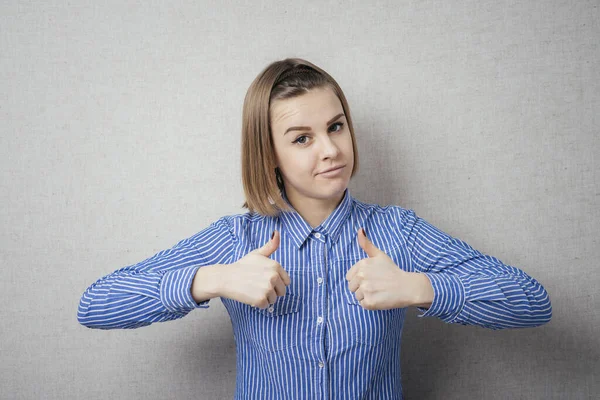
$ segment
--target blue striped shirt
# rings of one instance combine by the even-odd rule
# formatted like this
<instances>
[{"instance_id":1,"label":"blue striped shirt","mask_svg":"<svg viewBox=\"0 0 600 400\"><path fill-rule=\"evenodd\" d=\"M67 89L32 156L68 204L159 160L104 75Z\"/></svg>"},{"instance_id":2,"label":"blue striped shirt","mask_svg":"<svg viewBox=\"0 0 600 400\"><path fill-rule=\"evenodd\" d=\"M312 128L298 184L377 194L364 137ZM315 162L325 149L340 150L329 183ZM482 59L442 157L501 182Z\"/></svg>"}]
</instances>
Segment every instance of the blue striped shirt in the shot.
<instances>
[{"instance_id":1,"label":"blue striped shirt","mask_svg":"<svg viewBox=\"0 0 600 400\"><path fill-rule=\"evenodd\" d=\"M280 246L270 257L279 262L292 279L285 294L267 309L260 309L226 298L221 299L231 318L237 351L236 399L402 399L400 360L400 341L406 309L368 310L362 308L348 287L345 275L354 264L367 256L357 242L357 229L364 227L369 239L405 271L424 273L430 279L434 292L433 303L418 316L436 316L445 322L486 327L492 329L534 327L550 321L552 311L549 297L542 285L519 269L504 264L496 258L480 253L461 240L451 237L417 216L414 211L397 206L383 206L363 203L353 198L347 188L343 200L324 222L314 229L296 212L283 212L277 217L267 217L252 213L224 216L198 233L139 263L118 270L96 281L83 293L78 310L78 321L87 327L104 329L141 327L156 322L179 319L195 309L209 307L209 301L197 304L191 296L191 284L198 268L207 265L232 263L265 244L275 228L280 232Z\"/></svg>"}]
</instances>

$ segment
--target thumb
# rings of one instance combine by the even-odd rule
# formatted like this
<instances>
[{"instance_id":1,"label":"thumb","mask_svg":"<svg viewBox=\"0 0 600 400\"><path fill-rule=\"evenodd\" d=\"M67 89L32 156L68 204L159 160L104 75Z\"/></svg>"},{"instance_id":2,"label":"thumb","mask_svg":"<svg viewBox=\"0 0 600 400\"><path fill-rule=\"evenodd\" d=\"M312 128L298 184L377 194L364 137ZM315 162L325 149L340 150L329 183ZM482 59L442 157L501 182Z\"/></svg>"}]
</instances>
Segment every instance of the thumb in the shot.
<instances>
[{"instance_id":1,"label":"thumb","mask_svg":"<svg viewBox=\"0 0 600 400\"><path fill-rule=\"evenodd\" d=\"M374 245L366 236L364 229L360 228L358 231L358 241L361 248L366 252L369 257L374 257L384 253Z\"/></svg>"},{"instance_id":2,"label":"thumb","mask_svg":"<svg viewBox=\"0 0 600 400\"><path fill-rule=\"evenodd\" d=\"M280 239L278 231L274 230L271 239L264 245L260 248L256 250L257 253L263 256L268 257L277 250L278 247L280 243Z\"/></svg>"}]
</instances>

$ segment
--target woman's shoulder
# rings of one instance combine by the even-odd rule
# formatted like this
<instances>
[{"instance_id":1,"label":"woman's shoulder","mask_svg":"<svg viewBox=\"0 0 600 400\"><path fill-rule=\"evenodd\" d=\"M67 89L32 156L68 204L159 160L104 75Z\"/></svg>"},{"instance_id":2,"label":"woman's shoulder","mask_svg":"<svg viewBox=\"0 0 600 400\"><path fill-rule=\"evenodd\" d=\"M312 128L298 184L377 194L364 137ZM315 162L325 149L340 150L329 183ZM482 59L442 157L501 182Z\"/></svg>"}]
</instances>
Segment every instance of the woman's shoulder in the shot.
<instances>
[{"instance_id":1,"label":"woman's shoulder","mask_svg":"<svg viewBox=\"0 0 600 400\"><path fill-rule=\"evenodd\" d=\"M266 228L274 226L274 217L264 216L254 212L246 212L244 213L235 213L224 215L214 221L211 225L223 228L229 230L233 235L238 237L249 230L263 230L260 228Z\"/></svg>"},{"instance_id":2,"label":"woman's shoulder","mask_svg":"<svg viewBox=\"0 0 600 400\"><path fill-rule=\"evenodd\" d=\"M248 211L243 213L234 213L221 216L216 222L220 221L225 222L232 224L245 224L249 223L262 222L266 220L270 220L274 218L272 217L266 216L253 212Z\"/></svg>"},{"instance_id":3,"label":"woman's shoulder","mask_svg":"<svg viewBox=\"0 0 600 400\"><path fill-rule=\"evenodd\" d=\"M413 209L407 208L397 204L387 204L383 205L375 203L369 203L361 201L355 198L353 198L354 207L357 213L363 213L373 216L371 217L387 218L395 220L399 222L406 221L407 219L411 219L415 217L415 213Z\"/></svg>"}]
</instances>

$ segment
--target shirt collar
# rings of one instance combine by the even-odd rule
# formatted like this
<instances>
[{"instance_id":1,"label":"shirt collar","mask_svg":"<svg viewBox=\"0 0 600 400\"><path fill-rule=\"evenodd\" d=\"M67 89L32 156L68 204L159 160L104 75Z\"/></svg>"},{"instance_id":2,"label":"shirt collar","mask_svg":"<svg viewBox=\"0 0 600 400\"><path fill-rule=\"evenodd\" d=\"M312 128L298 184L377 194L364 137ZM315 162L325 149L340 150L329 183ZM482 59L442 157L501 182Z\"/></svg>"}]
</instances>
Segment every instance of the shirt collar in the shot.
<instances>
[{"instance_id":1,"label":"shirt collar","mask_svg":"<svg viewBox=\"0 0 600 400\"><path fill-rule=\"evenodd\" d=\"M318 226L313 229L297 212L290 203L284 191L282 191L282 197L294 211L281 211L280 218L282 225L282 233L285 229L285 234L289 235L296 246L298 250L313 231L329 236L330 240L332 244L336 243L342 230L342 226L345 221L349 217L353 200L347 187L341 202L331 214Z\"/></svg>"}]
</instances>

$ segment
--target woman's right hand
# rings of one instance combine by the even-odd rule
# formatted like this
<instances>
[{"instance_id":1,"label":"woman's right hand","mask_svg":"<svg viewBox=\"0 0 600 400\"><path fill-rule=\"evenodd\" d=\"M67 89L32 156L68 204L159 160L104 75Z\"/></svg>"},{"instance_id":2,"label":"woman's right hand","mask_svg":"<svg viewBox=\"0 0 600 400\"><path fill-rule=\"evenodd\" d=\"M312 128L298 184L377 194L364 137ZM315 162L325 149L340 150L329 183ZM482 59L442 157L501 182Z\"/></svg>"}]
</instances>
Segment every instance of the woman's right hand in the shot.
<instances>
[{"instance_id":1,"label":"woman's right hand","mask_svg":"<svg viewBox=\"0 0 600 400\"><path fill-rule=\"evenodd\" d=\"M253 306L263 309L274 303L278 296L284 296L286 292L286 286L290 284L290 277L278 262L269 258L272 253L276 251L280 243L279 232L275 231L273 237L262 247L250 252L234 263L214 266L213 273L218 274L218 296L229 298ZM202 271L206 267L202 267L198 272Z\"/></svg>"}]
</instances>

